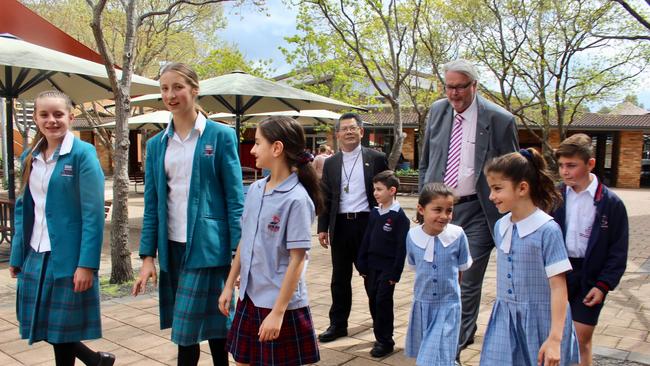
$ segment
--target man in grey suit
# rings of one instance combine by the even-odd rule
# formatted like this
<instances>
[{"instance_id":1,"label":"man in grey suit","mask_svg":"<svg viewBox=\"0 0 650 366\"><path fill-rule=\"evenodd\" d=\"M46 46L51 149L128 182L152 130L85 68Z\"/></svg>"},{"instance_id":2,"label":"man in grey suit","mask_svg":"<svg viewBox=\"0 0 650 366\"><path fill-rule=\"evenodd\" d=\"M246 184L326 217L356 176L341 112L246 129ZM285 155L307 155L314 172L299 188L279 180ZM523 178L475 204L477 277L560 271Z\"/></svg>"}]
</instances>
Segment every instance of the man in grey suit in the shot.
<instances>
[{"instance_id":1,"label":"man in grey suit","mask_svg":"<svg viewBox=\"0 0 650 366\"><path fill-rule=\"evenodd\" d=\"M419 186L431 182L444 182L453 188L459 199L454 208L453 223L462 227L467 235L473 262L472 267L463 274L461 286L462 314L458 353L473 342L479 309L483 278L494 243L492 237L492 231L495 223L499 216L497 209L489 200L490 191L483 170L484 165L495 157L518 150L517 132L514 117L507 111L477 94L478 75L476 70L470 62L460 59L444 65L446 98L433 103L428 116L423 149L419 166L420 176Z\"/></svg>"}]
</instances>

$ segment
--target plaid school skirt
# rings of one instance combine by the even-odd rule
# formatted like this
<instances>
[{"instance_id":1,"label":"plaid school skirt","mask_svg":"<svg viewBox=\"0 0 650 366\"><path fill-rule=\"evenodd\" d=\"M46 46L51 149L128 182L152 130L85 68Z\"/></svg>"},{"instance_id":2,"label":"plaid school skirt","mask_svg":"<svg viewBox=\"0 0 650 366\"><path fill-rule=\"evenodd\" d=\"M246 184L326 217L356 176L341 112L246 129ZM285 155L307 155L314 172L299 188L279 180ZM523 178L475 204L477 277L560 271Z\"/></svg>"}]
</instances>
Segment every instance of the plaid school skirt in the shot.
<instances>
[{"instance_id":1,"label":"plaid school skirt","mask_svg":"<svg viewBox=\"0 0 650 366\"><path fill-rule=\"evenodd\" d=\"M272 311L269 309L256 307L247 295L244 300L238 302L234 320L229 332L226 346L236 362L248 364L252 366L291 366L317 363L320 359L319 350L309 308L305 307L286 311L284 316L279 336L275 341L260 342L258 334L259 329L264 319Z\"/></svg>"},{"instance_id":2,"label":"plaid school skirt","mask_svg":"<svg viewBox=\"0 0 650 366\"><path fill-rule=\"evenodd\" d=\"M55 279L53 273L50 252L36 252L30 248L22 268L18 276L16 308L21 338L28 339L29 344L40 341L46 341L50 343L64 343L101 338L101 329L99 283L96 273L92 288L80 293L74 293L73 277Z\"/></svg>"},{"instance_id":3,"label":"plaid school skirt","mask_svg":"<svg viewBox=\"0 0 650 366\"><path fill-rule=\"evenodd\" d=\"M160 321L161 329L172 328L171 335L171 340L178 345L187 346L199 343L204 340L215 339L225 339L229 328L232 322L232 317L223 316L218 309L218 300L230 270L229 266L192 269L184 268L185 244L169 241L169 272L160 271L159 296Z\"/></svg>"}]
</instances>

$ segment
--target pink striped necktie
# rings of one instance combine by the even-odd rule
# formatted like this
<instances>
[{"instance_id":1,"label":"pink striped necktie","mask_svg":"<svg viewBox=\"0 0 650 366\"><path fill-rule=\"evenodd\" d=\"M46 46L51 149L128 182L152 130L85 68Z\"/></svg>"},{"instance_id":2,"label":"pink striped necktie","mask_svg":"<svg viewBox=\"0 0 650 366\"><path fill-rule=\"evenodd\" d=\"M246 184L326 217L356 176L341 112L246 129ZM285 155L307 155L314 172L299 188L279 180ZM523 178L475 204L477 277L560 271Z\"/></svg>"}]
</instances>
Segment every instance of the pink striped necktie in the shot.
<instances>
[{"instance_id":1,"label":"pink striped necktie","mask_svg":"<svg viewBox=\"0 0 650 366\"><path fill-rule=\"evenodd\" d=\"M451 188L456 188L458 184L462 138L462 123L464 119L461 114L457 114L455 118L450 139L449 146L448 155L444 179L444 183Z\"/></svg>"}]
</instances>

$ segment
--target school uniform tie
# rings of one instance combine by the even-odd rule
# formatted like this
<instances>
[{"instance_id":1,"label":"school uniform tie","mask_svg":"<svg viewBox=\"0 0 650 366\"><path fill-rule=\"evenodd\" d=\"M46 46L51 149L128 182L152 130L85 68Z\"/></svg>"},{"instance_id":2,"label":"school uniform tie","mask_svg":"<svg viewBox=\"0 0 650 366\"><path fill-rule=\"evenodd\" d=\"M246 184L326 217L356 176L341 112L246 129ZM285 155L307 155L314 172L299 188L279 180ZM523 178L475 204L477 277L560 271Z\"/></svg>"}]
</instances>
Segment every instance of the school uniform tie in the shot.
<instances>
[{"instance_id":1,"label":"school uniform tie","mask_svg":"<svg viewBox=\"0 0 650 366\"><path fill-rule=\"evenodd\" d=\"M462 123L464 119L461 114L457 114L455 117L449 144L448 156L446 166L445 174L443 182L451 188L456 188L458 184L462 138Z\"/></svg>"}]
</instances>

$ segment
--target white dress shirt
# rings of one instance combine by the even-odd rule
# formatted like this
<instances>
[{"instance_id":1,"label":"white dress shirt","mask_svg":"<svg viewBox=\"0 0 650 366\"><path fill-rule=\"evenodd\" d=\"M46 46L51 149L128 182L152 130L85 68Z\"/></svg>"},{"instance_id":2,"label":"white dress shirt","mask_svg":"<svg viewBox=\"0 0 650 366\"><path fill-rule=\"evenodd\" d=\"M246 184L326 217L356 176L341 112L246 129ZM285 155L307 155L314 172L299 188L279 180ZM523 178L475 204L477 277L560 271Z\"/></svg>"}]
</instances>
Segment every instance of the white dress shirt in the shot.
<instances>
[{"instance_id":1,"label":"white dress shirt","mask_svg":"<svg viewBox=\"0 0 650 366\"><path fill-rule=\"evenodd\" d=\"M477 98L475 97L471 105L464 111L460 113L464 119L462 125L462 137L458 184L455 190L456 195L460 197L474 194L476 193L475 182L475 146L478 111ZM458 113L454 110L454 120Z\"/></svg>"},{"instance_id":2,"label":"white dress shirt","mask_svg":"<svg viewBox=\"0 0 650 366\"><path fill-rule=\"evenodd\" d=\"M168 224L168 239L172 241L183 243L187 242L187 213L189 192L191 180L194 155L198 140L205 128L206 120L204 114L198 113L194 127L187 136L183 140L175 131L173 137L169 139L164 162L168 188L167 202ZM167 135L172 127L172 121L167 128L165 135Z\"/></svg>"},{"instance_id":3,"label":"white dress shirt","mask_svg":"<svg viewBox=\"0 0 650 366\"><path fill-rule=\"evenodd\" d=\"M565 240L568 254L570 258L584 258L585 256L592 227L594 223L596 212L596 208L594 204L594 199L598 185L598 179L595 175L590 173L591 182L587 188L579 193L575 192L572 187L566 186L566 227L567 227Z\"/></svg>"},{"instance_id":4,"label":"white dress shirt","mask_svg":"<svg viewBox=\"0 0 650 366\"><path fill-rule=\"evenodd\" d=\"M29 179L29 188L34 204L34 223L30 242L30 246L37 252L47 252L51 251L51 245L45 212L46 202L49 183L58 159L60 155L64 155L70 153L74 140L74 135L68 131L65 136L59 148L49 157L45 160L44 155L39 149L42 139L34 148L31 172ZM66 174L64 169L63 174Z\"/></svg>"},{"instance_id":5,"label":"white dress shirt","mask_svg":"<svg viewBox=\"0 0 650 366\"><path fill-rule=\"evenodd\" d=\"M369 212L370 208L367 197L364 176L364 166L361 145L358 145L353 151L349 152L342 151L343 157L343 162L341 170L341 184L340 188L341 196L339 209L339 213L365 212ZM348 188L346 193L346 186Z\"/></svg>"}]
</instances>

